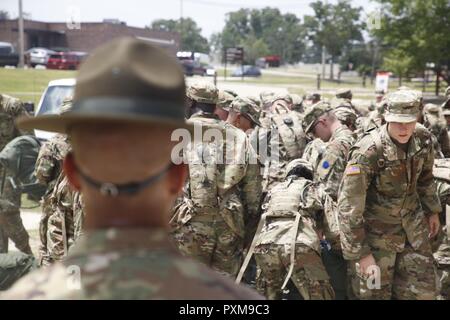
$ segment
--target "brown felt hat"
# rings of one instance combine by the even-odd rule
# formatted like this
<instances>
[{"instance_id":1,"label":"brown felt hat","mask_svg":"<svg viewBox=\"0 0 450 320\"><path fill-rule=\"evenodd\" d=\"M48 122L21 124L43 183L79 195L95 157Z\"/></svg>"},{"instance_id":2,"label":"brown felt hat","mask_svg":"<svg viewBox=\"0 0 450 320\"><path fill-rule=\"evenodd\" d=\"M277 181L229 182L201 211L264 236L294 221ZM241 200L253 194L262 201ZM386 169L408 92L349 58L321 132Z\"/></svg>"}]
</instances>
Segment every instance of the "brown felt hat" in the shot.
<instances>
[{"instance_id":1,"label":"brown felt hat","mask_svg":"<svg viewBox=\"0 0 450 320\"><path fill-rule=\"evenodd\" d=\"M192 128L185 122L185 103L186 91L183 71L176 59L170 56L162 49L154 46L144 41L128 37L116 39L96 49L86 60L82 65L77 76L72 109L62 115L45 115L18 119L18 127L25 129L39 129L49 131L67 133L73 125L84 123L129 123L155 125L166 125L175 128Z\"/></svg>"}]
</instances>

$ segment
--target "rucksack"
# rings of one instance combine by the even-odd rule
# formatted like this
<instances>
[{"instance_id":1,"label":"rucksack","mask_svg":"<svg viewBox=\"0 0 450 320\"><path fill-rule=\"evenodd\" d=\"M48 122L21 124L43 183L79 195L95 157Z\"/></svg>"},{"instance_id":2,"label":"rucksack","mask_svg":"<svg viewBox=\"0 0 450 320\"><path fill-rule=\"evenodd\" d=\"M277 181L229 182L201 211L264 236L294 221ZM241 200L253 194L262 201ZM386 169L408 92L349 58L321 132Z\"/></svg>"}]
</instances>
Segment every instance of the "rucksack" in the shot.
<instances>
[{"instance_id":1,"label":"rucksack","mask_svg":"<svg viewBox=\"0 0 450 320\"><path fill-rule=\"evenodd\" d=\"M2 177L2 187L3 187L5 179L9 179L14 188L20 190L21 193L26 193L32 201L39 201L46 191L46 186L39 184L34 173L36 161L41 147L41 143L35 136L25 135L16 138L9 142L0 153L0 164L3 168Z\"/></svg>"}]
</instances>

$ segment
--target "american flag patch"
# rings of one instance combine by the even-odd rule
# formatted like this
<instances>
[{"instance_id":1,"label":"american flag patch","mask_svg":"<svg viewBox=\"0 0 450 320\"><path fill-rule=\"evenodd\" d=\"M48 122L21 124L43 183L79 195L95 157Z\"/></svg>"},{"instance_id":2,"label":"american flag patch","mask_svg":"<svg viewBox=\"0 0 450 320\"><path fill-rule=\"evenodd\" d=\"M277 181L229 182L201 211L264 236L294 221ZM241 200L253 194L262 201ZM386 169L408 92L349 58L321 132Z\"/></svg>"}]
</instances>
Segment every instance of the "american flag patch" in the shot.
<instances>
[{"instance_id":1,"label":"american flag patch","mask_svg":"<svg viewBox=\"0 0 450 320\"><path fill-rule=\"evenodd\" d=\"M352 165L348 166L345 172L346 175L357 175L361 174L361 168L357 165Z\"/></svg>"}]
</instances>

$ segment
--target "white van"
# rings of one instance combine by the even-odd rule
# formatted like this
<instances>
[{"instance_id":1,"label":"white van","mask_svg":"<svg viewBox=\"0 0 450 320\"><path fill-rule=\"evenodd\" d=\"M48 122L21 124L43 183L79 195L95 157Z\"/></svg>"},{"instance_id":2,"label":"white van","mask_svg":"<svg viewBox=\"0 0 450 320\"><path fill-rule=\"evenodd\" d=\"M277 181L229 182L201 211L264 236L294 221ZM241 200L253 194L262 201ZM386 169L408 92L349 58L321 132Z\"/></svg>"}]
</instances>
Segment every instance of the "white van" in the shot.
<instances>
[{"instance_id":1,"label":"white van","mask_svg":"<svg viewBox=\"0 0 450 320\"><path fill-rule=\"evenodd\" d=\"M48 85L41 98L35 113L35 115L54 114L58 114L61 106L63 102L66 97L73 96L76 80L71 78L72 79L62 79L50 81ZM47 140L53 137L55 133L44 131L39 130L35 130L36 137L40 140Z\"/></svg>"}]
</instances>

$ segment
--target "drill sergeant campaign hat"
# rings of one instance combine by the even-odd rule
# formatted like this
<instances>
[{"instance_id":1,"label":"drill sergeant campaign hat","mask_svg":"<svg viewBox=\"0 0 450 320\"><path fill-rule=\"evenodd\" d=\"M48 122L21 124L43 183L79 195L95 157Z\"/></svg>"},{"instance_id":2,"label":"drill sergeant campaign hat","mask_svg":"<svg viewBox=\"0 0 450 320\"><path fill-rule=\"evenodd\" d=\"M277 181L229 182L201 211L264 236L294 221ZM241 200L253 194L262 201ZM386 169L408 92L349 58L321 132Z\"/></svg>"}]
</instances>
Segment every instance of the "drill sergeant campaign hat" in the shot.
<instances>
[{"instance_id":1,"label":"drill sergeant campaign hat","mask_svg":"<svg viewBox=\"0 0 450 320\"><path fill-rule=\"evenodd\" d=\"M241 114L246 118L256 125L261 126L261 125L258 119L259 119L259 114L260 114L258 106L251 100L248 98L238 97L233 100L233 101L231 105L231 108L236 112Z\"/></svg>"},{"instance_id":2,"label":"drill sergeant campaign hat","mask_svg":"<svg viewBox=\"0 0 450 320\"><path fill-rule=\"evenodd\" d=\"M304 130L304 132L308 134L312 129L320 117L332 111L333 110L330 104L326 102L322 101L320 101L307 109L304 115L303 121L302 122L302 126Z\"/></svg>"},{"instance_id":3,"label":"drill sergeant campaign hat","mask_svg":"<svg viewBox=\"0 0 450 320\"><path fill-rule=\"evenodd\" d=\"M385 100L385 115L384 117L386 122L391 122L408 123L416 121L419 115L421 102L420 97L412 91L403 90L394 92L386 96Z\"/></svg>"},{"instance_id":4,"label":"drill sergeant campaign hat","mask_svg":"<svg viewBox=\"0 0 450 320\"><path fill-rule=\"evenodd\" d=\"M44 115L31 118L22 118L18 120L18 127L25 129L37 129L56 132L69 133L71 129L78 124L136 124L172 128L185 128L192 131L193 125L187 124L184 117L185 113L186 91L183 71L177 61L163 50L144 41L128 37L116 39L96 49L81 66L77 78L73 100L72 109L60 115ZM98 190L104 196L132 195L148 187L158 180L168 171L172 164L171 162L165 169L158 173L141 181L117 185L107 182L96 181L77 168L78 173L85 182Z\"/></svg>"}]
</instances>

